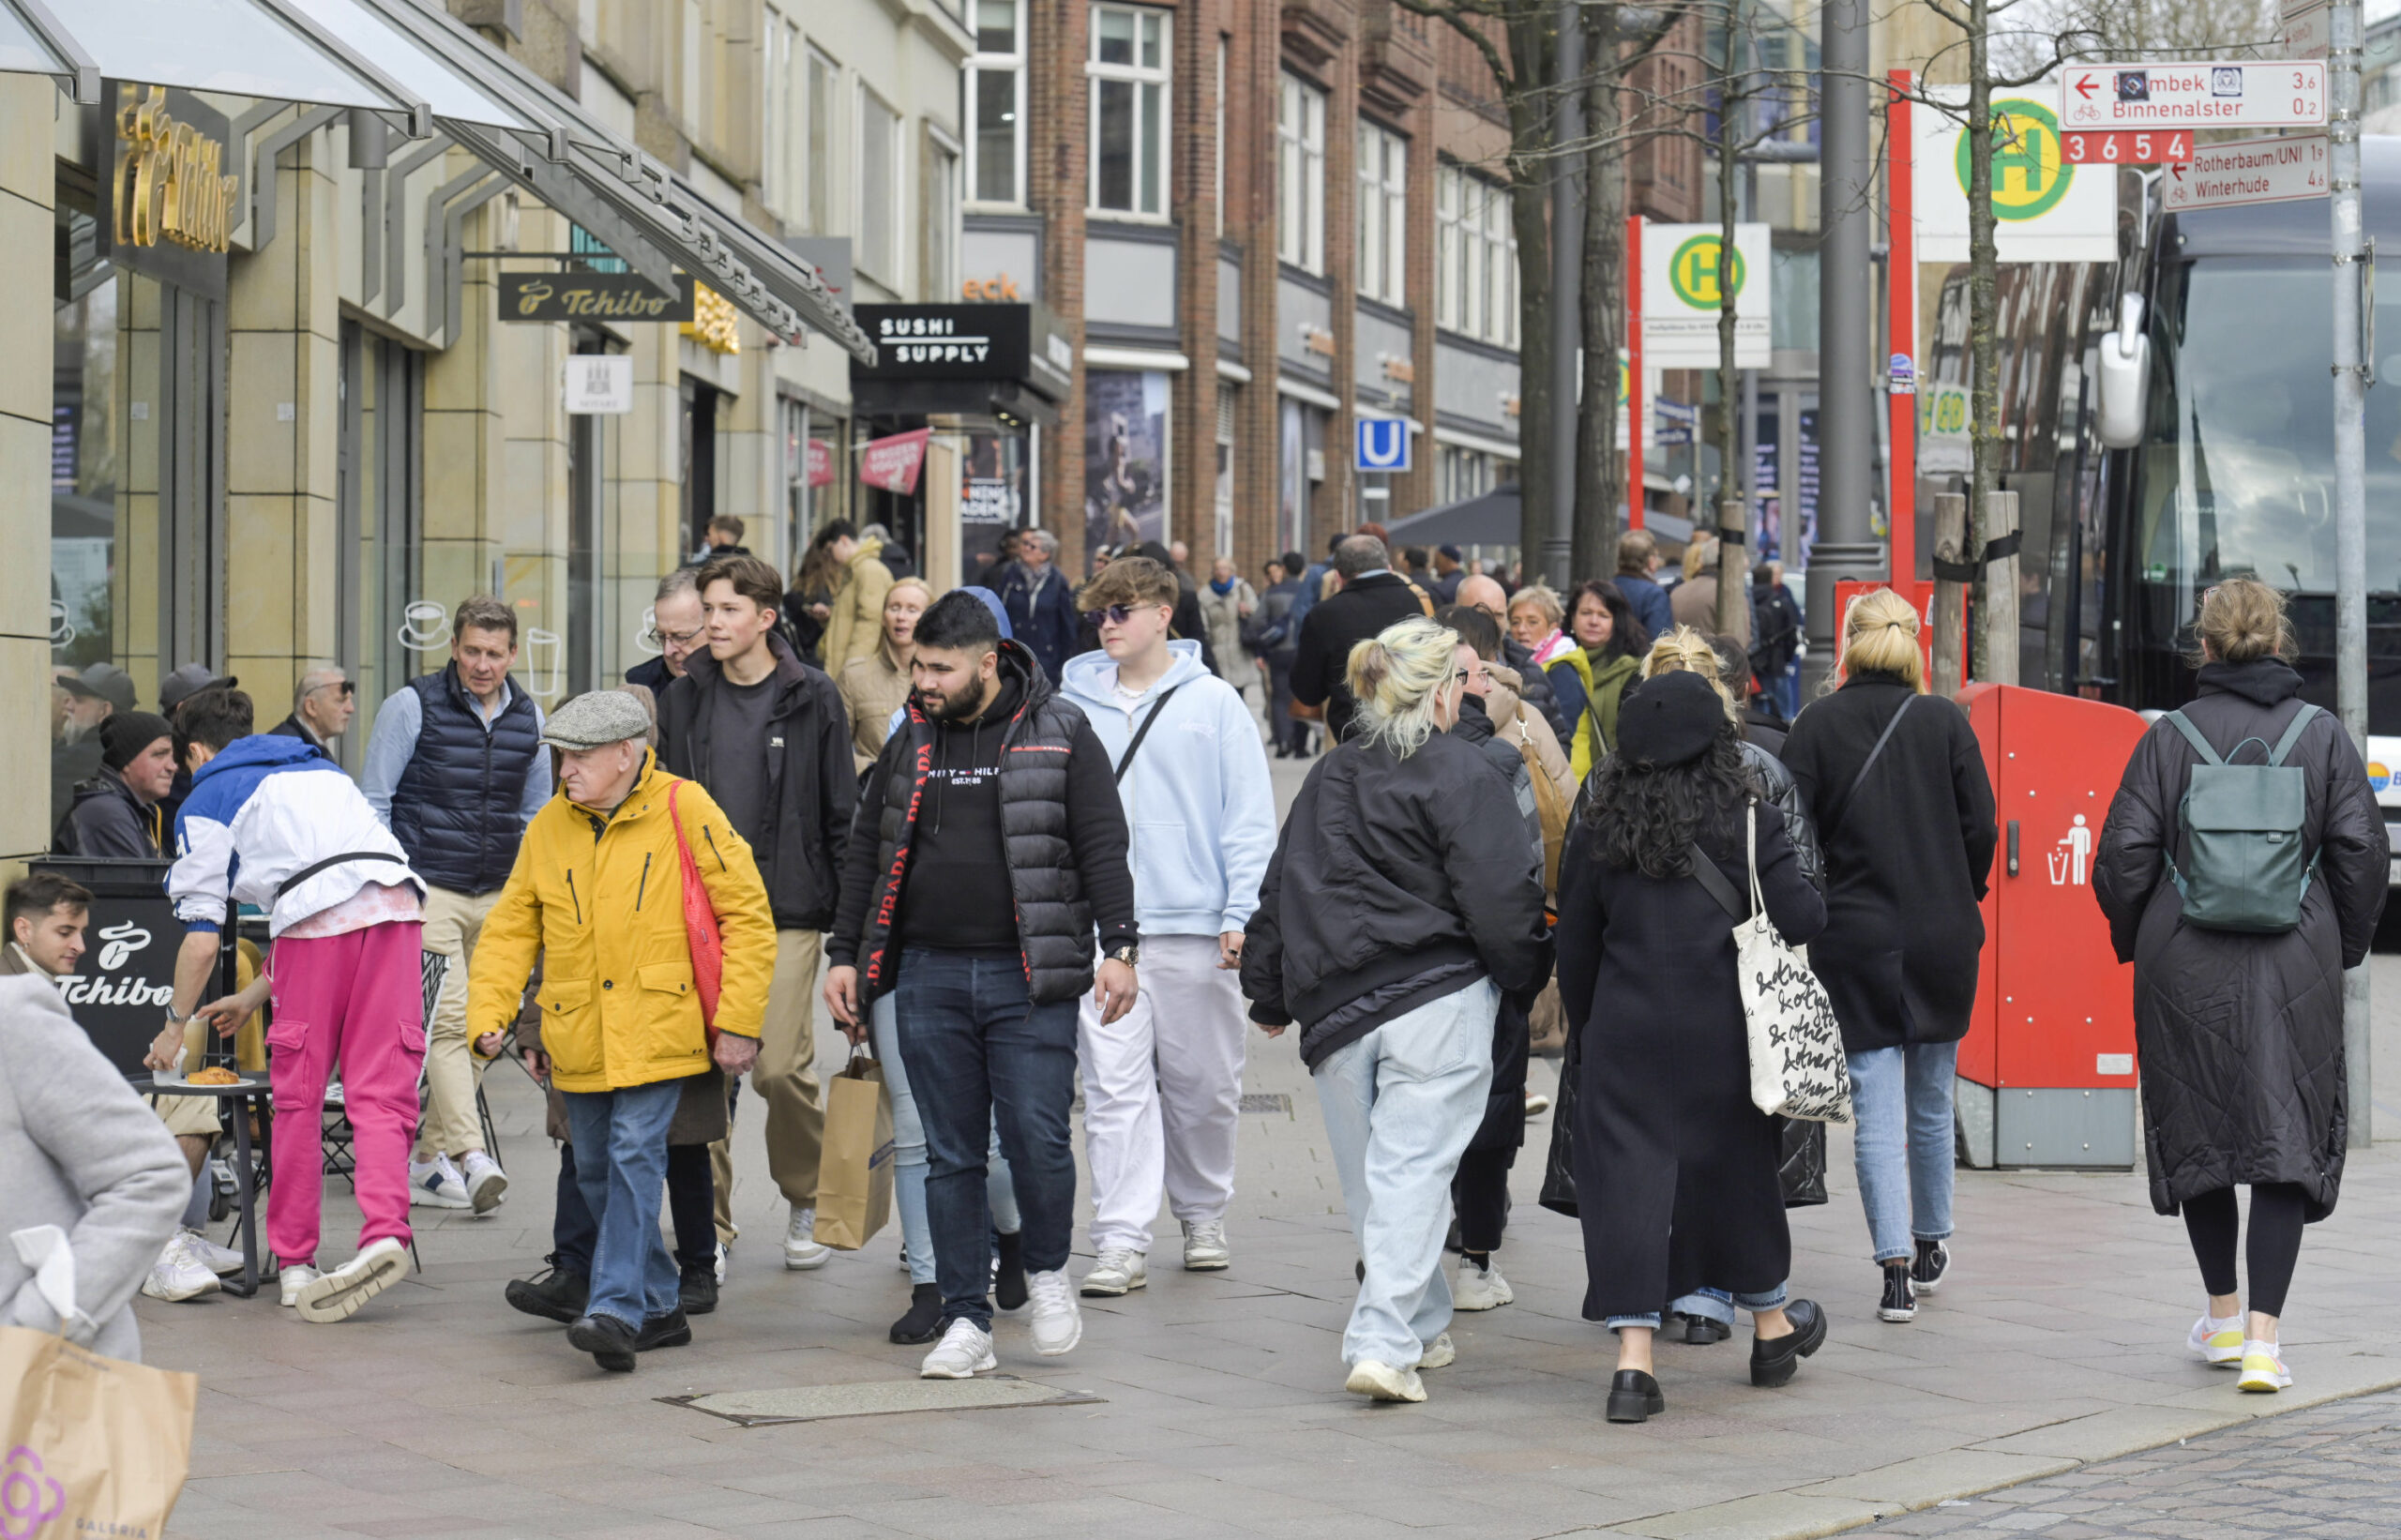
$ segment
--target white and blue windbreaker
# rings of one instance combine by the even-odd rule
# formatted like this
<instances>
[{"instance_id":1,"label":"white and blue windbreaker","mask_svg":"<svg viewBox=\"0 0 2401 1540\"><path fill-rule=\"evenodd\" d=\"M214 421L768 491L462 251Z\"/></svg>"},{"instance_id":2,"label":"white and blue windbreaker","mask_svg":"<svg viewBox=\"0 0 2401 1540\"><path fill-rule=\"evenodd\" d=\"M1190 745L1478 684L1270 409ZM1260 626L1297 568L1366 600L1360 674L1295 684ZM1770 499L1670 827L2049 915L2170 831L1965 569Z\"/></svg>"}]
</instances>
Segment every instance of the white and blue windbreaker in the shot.
<instances>
[{"instance_id":1,"label":"white and blue windbreaker","mask_svg":"<svg viewBox=\"0 0 2401 1540\"><path fill-rule=\"evenodd\" d=\"M363 793L324 749L302 739L259 734L239 739L195 772L190 793L178 811L174 831L176 856L167 885L176 916L189 930L218 931L225 921L229 898L268 911L270 935L346 900L367 884L407 883L425 892L399 842L377 818Z\"/></svg>"}]
</instances>

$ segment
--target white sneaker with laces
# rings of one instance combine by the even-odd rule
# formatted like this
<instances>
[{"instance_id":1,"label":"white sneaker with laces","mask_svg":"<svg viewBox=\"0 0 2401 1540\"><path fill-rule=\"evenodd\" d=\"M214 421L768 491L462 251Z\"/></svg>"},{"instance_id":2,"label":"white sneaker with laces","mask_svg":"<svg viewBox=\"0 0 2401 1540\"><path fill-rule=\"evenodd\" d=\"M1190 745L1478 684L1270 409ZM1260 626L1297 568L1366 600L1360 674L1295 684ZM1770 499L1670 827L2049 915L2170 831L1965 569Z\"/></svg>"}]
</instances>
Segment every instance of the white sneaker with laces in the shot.
<instances>
[{"instance_id":1,"label":"white sneaker with laces","mask_svg":"<svg viewBox=\"0 0 2401 1540\"><path fill-rule=\"evenodd\" d=\"M1449 1333L1443 1331L1431 1342L1426 1345L1417 1367L1420 1371L1444 1368L1457 1360L1457 1348Z\"/></svg>"},{"instance_id":2,"label":"white sneaker with laces","mask_svg":"<svg viewBox=\"0 0 2401 1540\"><path fill-rule=\"evenodd\" d=\"M471 1208L476 1215L488 1214L499 1206L508 1186L508 1180L499 1165L482 1151L469 1151L462 1156L460 1165L463 1186L468 1195Z\"/></svg>"},{"instance_id":3,"label":"white sneaker with laces","mask_svg":"<svg viewBox=\"0 0 2401 1540\"><path fill-rule=\"evenodd\" d=\"M814 1207L793 1207L783 1246L784 1264L788 1270L800 1271L815 1270L825 1265L832 1254L830 1248L815 1241L813 1231L815 1214Z\"/></svg>"},{"instance_id":4,"label":"white sneaker with laces","mask_svg":"<svg viewBox=\"0 0 2401 1540\"><path fill-rule=\"evenodd\" d=\"M1185 1224L1184 1267L1187 1271L1222 1271L1230 1266L1231 1258L1223 1220L1189 1222Z\"/></svg>"},{"instance_id":5,"label":"white sneaker with laces","mask_svg":"<svg viewBox=\"0 0 2401 1540\"><path fill-rule=\"evenodd\" d=\"M239 1250L215 1245L200 1230L186 1229L181 1233L187 1238L193 1256L213 1273L221 1276L240 1273L244 1266L244 1256Z\"/></svg>"},{"instance_id":6,"label":"white sneaker with laces","mask_svg":"<svg viewBox=\"0 0 2401 1540\"><path fill-rule=\"evenodd\" d=\"M1417 1403L1427 1400L1427 1394L1415 1369L1397 1366L1372 1360L1365 1360L1352 1366L1346 1381L1346 1390L1380 1401Z\"/></svg>"},{"instance_id":7,"label":"white sneaker with laces","mask_svg":"<svg viewBox=\"0 0 2401 1540\"><path fill-rule=\"evenodd\" d=\"M1095 1266L1084 1276L1080 1288L1082 1295L1094 1297L1116 1297L1145 1287L1147 1282L1146 1253L1125 1247L1108 1247L1100 1250Z\"/></svg>"},{"instance_id":8,"label":"white sneaker with laces","mask_svg":"<svg viewBox=\"0 0 2401 1540\"><path fill-rule=\"evenodd\" d=\"M279 1274L279 1293L281 1306L285 1307L296 1307L300 1291L323 1276L320 1270L310 1264L286 1264L281 1267Z\"/></svg>"},{"instance_id":9,"label":"white sneaker with laces","mask_svg":"<svg viewBox=\"0 0 2401 1540\"><path fill-rule=\"evenodd\" d=\"M2240 1367L2244 1355L2243 1321L2240 1314L2226 1318L2215 1318L2205 1314L2195 1324L2188 1336L2188 1348L2205 1362L2214 1366L2232 1368Z\"/></svg>"},{"instance_id":10,"label":"white sneaker with laces","mask_svg":"<svg viewBox=\"0 0 2401 1540\"><path fill-rule=\"evenodd\" d=\"M967 1319L953 1319L941 1340L921 1361L920 1378L963 1380L998 1367L991 1335Z\"/></svg>"},{"instance_id":11,"label":"white sneaker with laces","mask_svg":"<svg viewBox=\"0 0 2401 1540\"><path fill-rule=\"evenodd\" d=\"M222 1286L217 1275L194 1253L189 1244L189 1231L179 1230L166 1244L140 1288L142 1294L167 1302L184 1302L219 1291Z\"/></svg>"},{"instance_id":12,"label":"white sneaker with laces","mask_svg":"<svg viewBox=\"0 0 2401 1540\"><path fill-rule=\"evenodd\" d=\"M1029 1277L1030 1330L1036 1353L1046 1356L1060 1356L1069 1351L1081 1340L1080 1312L1074 1287L1064 1270L1033 1273Z\"/></svg>"},{"instance_id":13,"label":"white sneaker with laces","mask_svg":"<svg viewBox=\"0 0 2401 1540\"><path fill-rule=\"evenodd\" d=\"M716 1246L714 1261L715 1281L721 1287L725 1281L730 1255L730 1250L724 1242L718 1242Z\"/></svg>"},{"instance_id":14,"label":"white sneaker with laces","mask_svg":"<svg viewBox=\"0 0 2401 1540\"><path fill-rule=\"evenodd\" d=\"M1454 1291L1454 1306L1457 1310L1472 1312L1489 1310L1514 1302L1514 1289L1499 1271L1496 1264L1479 1268L1472 1261L1462 1259Z\"/></svg>"},{"instance_id":15,"label":"white sneaker with laces","mask_svg":"<svg viewBox=\"0 0 2401 1540\"><path fill-rule=\"evenodd\" d=\"M445 1155L428 1162L411 1161L409 1167L411 1205L448 1209L470 1209L474 1203L462 1178Z\"/></svg>"},{"instance_id":16,"label":"white sneaker with laces","mask_svg":"<svg viewBox=\"0 0 2401 1540\"><path fill-rule=\"evenodd\" d=\"M333 1323L349 1318L369 1300L400 1279L409 1264L409 1252L400 1241L386 1236L370 1244L349 1261L315 1278L294 1292L294 1306L302 1320L314 1323Z\"/></svg>"},{"instance_id":17,"label":"white sneaker with laces","mask_svg":"<svg viewBox=\"0 0 2401 1540\"><path fill-rule=\"evenodd\" d=\"M2246 1338L2242 1345L2238 1389L2244 1392L2273 1393L2290 1386L2292 1379L2282 1358L2279 1344Z\"/></svg>"}]
</instances>

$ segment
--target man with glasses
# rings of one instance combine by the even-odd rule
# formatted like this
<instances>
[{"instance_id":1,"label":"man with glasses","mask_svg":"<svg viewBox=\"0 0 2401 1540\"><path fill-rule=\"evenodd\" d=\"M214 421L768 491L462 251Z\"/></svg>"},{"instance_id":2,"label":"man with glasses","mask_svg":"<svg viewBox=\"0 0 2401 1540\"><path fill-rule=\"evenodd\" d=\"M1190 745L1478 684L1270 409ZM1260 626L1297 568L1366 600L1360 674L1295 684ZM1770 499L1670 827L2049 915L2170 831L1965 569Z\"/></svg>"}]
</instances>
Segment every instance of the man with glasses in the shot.
<instances>
[{"instance_id":1,"label":"man with glasses","mask_svg":"<svg viewBox=\"0 0 2401 1540\"><path fill-rule=\"evenodd\" d=\"M625 682L649 687L655 698L663 696L669 683L685 675L688 657L706 643L705 617L697 581L697 567L678 567L658 581L652 609L653 628L660 650L658 657L647 658L626 672Z\"/></svg>"},{"instance_id":2,"label":"man with glasses","mask_svg":"<svg viewBox=\"0 0 2401 1540\"><path fill-rule=\"evenodd\" d=\"M340 736L353 721L356 711L355 686L339 666L311 668L301 674L294 687L293 712L270 731L268 734L295 738L333 752L329 741Z\"/></svg>"}]
</instances>

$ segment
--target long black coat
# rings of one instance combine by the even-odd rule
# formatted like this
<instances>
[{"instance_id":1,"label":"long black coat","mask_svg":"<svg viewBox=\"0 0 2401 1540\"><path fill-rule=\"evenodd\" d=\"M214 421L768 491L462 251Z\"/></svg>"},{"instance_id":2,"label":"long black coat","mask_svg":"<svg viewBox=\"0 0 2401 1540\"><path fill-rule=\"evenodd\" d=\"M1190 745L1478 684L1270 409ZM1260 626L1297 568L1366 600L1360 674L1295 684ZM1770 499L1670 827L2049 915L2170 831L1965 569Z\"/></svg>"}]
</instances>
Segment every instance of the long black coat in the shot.
<instances>
[{"instance_id":1,"label":"long black coat","mask_svg":"<svg viewBox=\"0 0 2401 1540\"><path fill-rule=\"evenodd\" d=\"M2323 715L2304 731L2285 762L2307 775L2308 841L2318 856L2296 930L2270 936L2188 928L2164 858L2181 843L2178 810L2198 755L2170 723L2156 722L2134 749L2103 831L2091 880L2120 959L2135 964L2135 1013L2152 1197L2158 1213L2174 1214L2184 1200L2237 1184L2294 1183L2305 1189L2308 1220L2323 1218L2335 1205L2348 1141L2341 972L2364 960L2388 892L2388 835L2356 747L2333 715ZM2298 708L2299 676L2281 660L2203 667L2197 698L2183 713L2222 755L2253 735L2275 743ZM2256 745L2242 762L2265 762Z\"/></svg>"},{"instance_id":2,"label":"long black coat","mask_svg":"<svg viewBox=\"0 0 2401 1540\"><path fill-rule=\"evenodd\" d=\"M1656 879L1600 863L1581 821L1562 856L1558 946L1562 1002L1581 1053L1573 1152L1588 1271L1587 1320L1646 1313L1706 1285L1751 1294L1773 1291L1789 1276L1790 1247L1779 1179L1781 1121L1759 1111L1749 1098L1747 1038L1729 916L1694 878ZM1824 900L1799 868L1778 810L1763 803L1758 808L1759 878L1770 919L1788 944L1807 944L1825 923ZM1704 846L1737 892L1748 891L1745 849Z\"/></svg>"},{"instance_id":3,"label":"long black coat","mask_svg":"<svg viewBox=\"0 0 2401 1540\"><path fill-rule=\"evenodd\" d=\"M1880 736L1910 690L1898 675L1863 672L1799 714L1781 754L1813 814L1826 866L1826 926L1809 955L1853 1053L1910 1044L1956 1042L1970 1029L1985 931L1980 911L1997 842L1994 796L1976 738L1964 712L1947 699L1924 696L1911 704L1848 808L1840 806Z\"/></svg>"}]
</instances>

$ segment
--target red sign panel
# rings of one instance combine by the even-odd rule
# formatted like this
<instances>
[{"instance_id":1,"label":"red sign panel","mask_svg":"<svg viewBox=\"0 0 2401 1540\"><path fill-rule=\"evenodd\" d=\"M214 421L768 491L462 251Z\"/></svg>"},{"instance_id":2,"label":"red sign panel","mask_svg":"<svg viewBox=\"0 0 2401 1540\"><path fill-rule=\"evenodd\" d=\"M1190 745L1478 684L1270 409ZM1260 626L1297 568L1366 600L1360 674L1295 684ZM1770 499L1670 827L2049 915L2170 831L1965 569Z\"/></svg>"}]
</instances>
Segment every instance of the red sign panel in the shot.
<instances>
[{"instance_id":1,"label":"red sign panel","mask_svg":"<svg viewBox=\"0 0 2401 1540\"><path fill-rule=\"evenodd\" d=\"M921 429L868 442L864 447L859 478L862 483L904 495L914 494L924 460L930 429Z\"/></svg>"},{"instance_id":2,"label":"red sign panel","mask_svg":"<svg viewBox=\"0 0 2401 1540\"><path fill-rule=\"evenodd\" d=\"M806 453L807 483L811 488L832 485L834 476L830 445L826 441L813 438L807 441Z\"/></svg>"},{"instance_id":3,"label":"red sign panel","mask_svg":"<svg viewBox=\"0 0 2401 1540\"><path fill-rule=\"evenodd\" d=\"M2187 163L2196 159L2191 129L2106 130L2061 130L2062 159L2071 164L2164 164Z\"/></svg>"}]
</instances>

